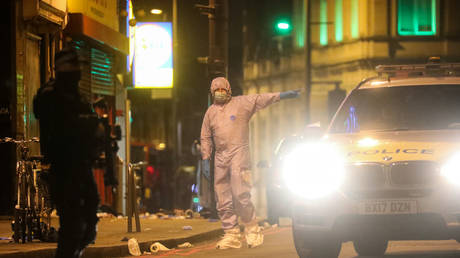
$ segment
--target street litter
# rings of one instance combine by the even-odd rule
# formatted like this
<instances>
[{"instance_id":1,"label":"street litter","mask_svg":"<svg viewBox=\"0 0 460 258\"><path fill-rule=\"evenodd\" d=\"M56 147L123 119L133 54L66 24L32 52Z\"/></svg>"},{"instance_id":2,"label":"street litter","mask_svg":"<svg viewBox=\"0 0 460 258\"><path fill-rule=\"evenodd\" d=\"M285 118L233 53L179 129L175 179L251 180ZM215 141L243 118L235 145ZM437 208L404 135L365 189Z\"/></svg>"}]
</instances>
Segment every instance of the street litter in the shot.
<instances>
[{"instance_id":1,"label":"street litter","mask_svg":"<svg viewBox=\"0 0 460 258\"><path fill-rule=\"evenodd\" d=\"M150 246L150 251L153 253L155 253L159 251L166 251L171 250L160 243L158 242L156 242L154 243Z\"/></svg>"},{"instance_id":2,"label":"street litter","mask_svg":"<svg viewBox=\"0 0 460 258\"><path fill-rule=\"evenodd\" d=\"M113 215L109 213L105 212L99 212L98 214L97 212L97 217L100 218L108 218L113 217Z\"/></svg>"},{"instance_id":3,"label":"street litter","mask_svg":"<svg viewBox=\"0 0 460 258\"><path fill-rule=\"evenodd\" d=\"M178 248L189 248L194 246L189 242L184 242L186 243L180 244L179 243Z\"/></svg>"},{"instance_id":4,"label":"street litter","mask_svg":"<svg viewBox=\"0 0 460 258\"><path fill-rule=\"evenodd\" d=\"M129 253L134 256L139 256L143 253L141 253L139 245L137 239L133 238L132 238L128 240L128 245Z\"/></svg>"},{"instance_id":5,"label":"street litter","mask_svg":"<svg viewBox=\"0 0 460 258\"><path fill-rule=\"evenodd\" d=\"M151 255L153 253L145 251L144 250L143 255Z\"/></svg>"},{"instance_id":6,"label":"street litter","mask_svg":"<svg viewBox=\"0 0 460 258\"><path fill-rule=\"evenodd\" d=\"M164 213L160 212L159 212L155 214L158 218L168 217L168 215Z\"/></svg>"},{"instance_id":7,"label":"street litter","mask_svg":"<svg viewBox=\"0 0 460 258\"><path fill-rule=\"evenodd\" d=\"M174 211L174 215L177 216L184 216L185 214L184 210L179 209L175 209Z\"/></svg>"},{"instance_id":8,"label":"street litter","mask_svg":"<svg viewBox=\"0 0 460 258\"><path fill-rule=\"evenodd\" d=\"M152 229L150 228L145 228L145 231L150 231Z\"/></svg>"},{"instance_id":9,"label":"street litter","mask_svg":"<svg viewBox=\"0 0 460 258\"><path fill-rule=\"evenodd\" d=\"M188 208L185 212L185 217L191 219L189 218L193 218L194 217L194 213L193 210L189 209Z\"/></svg>"},{"instance_id":10,"label":"street litter","mask_svg":"<svg viewBox=\"0 0 460 258\"><path fill-rule=\"evenodd\" d=\"M268 222L264 222L264 228L266 229L271 227L271 226Z\"/></svg>"},{"instance_id":11,"label":"street litter","mask_svg":"<svg viewBox=\"0 0 460 258\"><path fill-rule=\"evenodd\" d=\"M186 230L192 230L192 226L183 226L183 228L181 229Z\"/></svg>"}]
</instances>

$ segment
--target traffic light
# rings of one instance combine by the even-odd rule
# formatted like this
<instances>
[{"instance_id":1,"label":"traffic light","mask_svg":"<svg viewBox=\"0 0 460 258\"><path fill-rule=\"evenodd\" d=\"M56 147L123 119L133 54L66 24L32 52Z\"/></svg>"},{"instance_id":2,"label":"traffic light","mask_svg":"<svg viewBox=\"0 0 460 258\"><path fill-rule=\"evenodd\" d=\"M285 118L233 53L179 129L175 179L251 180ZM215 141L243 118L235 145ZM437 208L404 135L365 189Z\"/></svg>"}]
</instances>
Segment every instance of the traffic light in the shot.
<instances>
[{"instance_id":1,"label":"traffic light","mask_svg":"<svg viewBox=\"0 0 460 258\"><path fill-rule=\"evenodd\" d=\"M277 35L286 35L291 33L292 29L292 27L290 21L286 20L277 20L275 24L275 31Z\"/></svg>"},{"instance_id":2,"label":"traffic light","mask_svg":"<svg viewBox=\"0 0 460 258\"><path fill-rule=\"evenodd\" d=\"M280 22L277 24L277 28L280 30L288 30L290 27L289 23L284 22Z\"/></svg>"}]
</instances>

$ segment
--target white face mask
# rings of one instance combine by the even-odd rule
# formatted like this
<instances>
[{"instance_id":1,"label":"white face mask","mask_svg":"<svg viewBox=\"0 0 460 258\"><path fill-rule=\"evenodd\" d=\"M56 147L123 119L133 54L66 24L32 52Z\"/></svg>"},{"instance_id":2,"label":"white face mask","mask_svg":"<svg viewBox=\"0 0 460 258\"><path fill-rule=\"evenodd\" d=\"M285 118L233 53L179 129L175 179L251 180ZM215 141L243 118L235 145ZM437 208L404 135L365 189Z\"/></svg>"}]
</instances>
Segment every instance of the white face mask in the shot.
<instances>
[{"instance_id":1,"label":"white face mask","mask_svg":"<svg viewBox=\"0 0 460 258\"><path fill-rule=\"evenodd\" d=\"M229 98L228 94L225 92L220 92L216 91L214 94L214 99L217 104L222 104L226 102Z\"/></svg>"}]
</instances>

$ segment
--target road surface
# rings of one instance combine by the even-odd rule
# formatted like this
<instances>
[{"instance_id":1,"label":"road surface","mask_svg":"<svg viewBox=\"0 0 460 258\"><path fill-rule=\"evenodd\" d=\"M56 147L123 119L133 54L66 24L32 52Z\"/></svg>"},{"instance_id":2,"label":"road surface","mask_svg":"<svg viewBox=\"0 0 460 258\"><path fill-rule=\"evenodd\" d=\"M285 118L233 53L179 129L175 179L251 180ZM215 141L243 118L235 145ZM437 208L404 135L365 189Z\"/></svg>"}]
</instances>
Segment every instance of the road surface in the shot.
<instances>
[{"instance_id":1,"label":"road surface","mask_svg":"<svg viewBox=\"0 0 460 258\"><path fill-rule=\"evenodd\" d=\"M141 257L169 257L173 258L181 257L200 258L204 257L209 258L215 258L240 257L242 258L253 257L257 258L268 257L294 258L298 257L294 247L292 236L292 232L290 227L279 227L281 228L270 229L265 231L265 241L263 246L251 249L244 247L240 249L224 250L215 250L216 241L202 243L190 248L184 249L176 249L150 255L144 255ZM460 244L453 240L447 241L398 241L390 242L385 257L392 258L447 258L460 257ZM354 250L352 242L347 242L342 244L342 249L339 258L352 258L359 257Z\"/></svg>"}]
</instances>

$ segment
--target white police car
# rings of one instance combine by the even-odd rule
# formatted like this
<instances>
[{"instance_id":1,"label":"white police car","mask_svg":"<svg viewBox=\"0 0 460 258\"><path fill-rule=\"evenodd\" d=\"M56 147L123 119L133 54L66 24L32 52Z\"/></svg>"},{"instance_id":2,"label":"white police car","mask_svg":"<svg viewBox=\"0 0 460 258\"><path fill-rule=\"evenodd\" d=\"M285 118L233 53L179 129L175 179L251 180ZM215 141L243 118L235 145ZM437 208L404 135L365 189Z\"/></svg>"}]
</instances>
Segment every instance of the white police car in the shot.
<instances>
[{"instance_id":1,"label":"white police car","mask_svg":"<svg viewBox=\"0 0 460 258\"><path fill-rule=\"evenodd\" d=\"M301 257L338 257L342 242L352 241L357 252L361 255L381 255L385 253L389 240L427 240L460 239L460 64L429 63L422 65L390 65L376 67L381 76L364 80L349 94L340 107L322 139L318 141L308 141L295 146L283 161L283 179L295 198L293 209L293 230L296 249Z\"/></svg>"}]
</instances>

